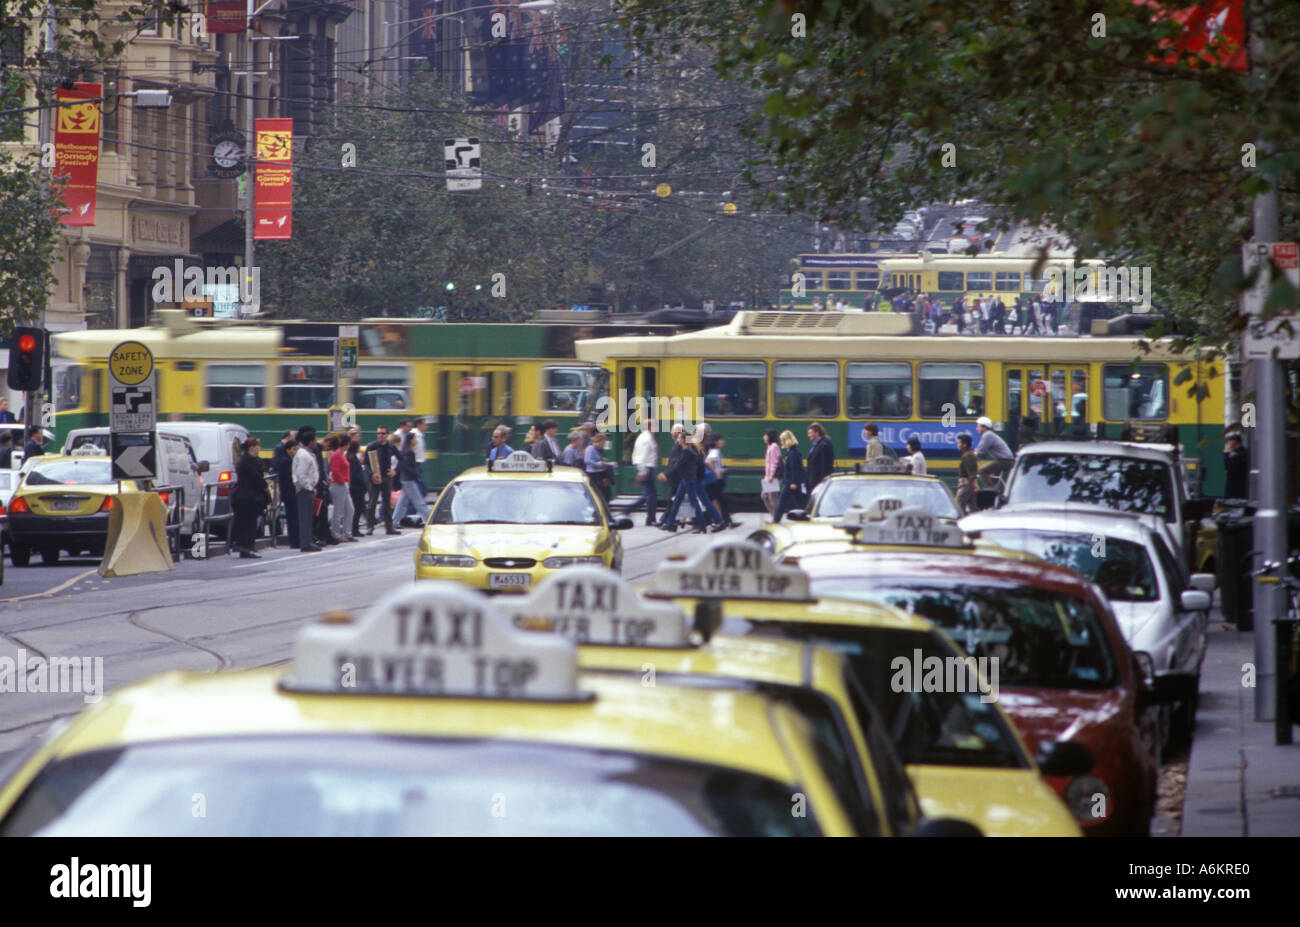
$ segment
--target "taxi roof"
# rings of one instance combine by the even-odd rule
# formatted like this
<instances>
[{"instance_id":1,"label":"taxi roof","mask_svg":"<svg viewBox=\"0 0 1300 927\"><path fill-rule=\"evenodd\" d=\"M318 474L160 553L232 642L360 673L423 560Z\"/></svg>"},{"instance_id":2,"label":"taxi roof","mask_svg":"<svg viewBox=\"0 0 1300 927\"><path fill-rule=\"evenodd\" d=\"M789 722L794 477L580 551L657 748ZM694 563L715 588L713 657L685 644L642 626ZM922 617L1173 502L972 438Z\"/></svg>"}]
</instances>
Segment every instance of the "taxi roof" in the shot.
<instances>
[{"instance_id":1,"label":"taxi roof","mask_svg":"<svg viewBox=\"0 0 1300 927\"><path fill-rule=\"evenodd\" d=\"M1099 534L1143 544L1152 529L1146 520L1160 516L1124 512L1102 507L1057 505L1044 507L1001 509L971 514L959 520L959 527L968 532L980 532L988 530L1017 530L1050 531L1061 534ZM1084 520L1076 522L1070 520L1071 514Z\"/></svg>"},{"instance_id":2,"label":"taxi roof","mask_svg":"<svg viewBox=\"0 0 1300 927\"><path fill-rule=\"evenodd\" d=\"M550 472L489 472L488 467L484 465L469 468L457 475L451 482L459 482L469 480L543 480L565 482L586 482L587 478L581 469L557 464Z\"/></svg>"},{"instance_id":3,"label":"taxi roof","mask_svg":"<svg viewBox=\"0 0 1300 927\"><path fill-rule=\"evenodd\" d=\"M810 661L816 658L808 646L800 642L786 639L717 635L698 647L670 648L583 644L578 651L579 666L585 670L623 670L642 673L645 663L653 664L657 675L664 673L685 673L802 687L809 682Z\"/></svg>"},{"instance_id":4,"label":"taxi roof","mask_svg":"<svg viewBox=\"0 0 1300 927\"><path fill-rule=\"evenodd\" d=\"M646 688L638 679L582 674L580 688L597 696L586 701L538 702L470 698L306 693L285 691L278 686L286 671L282 667L208 674L174 672L118 690L83 712L53 744L52 754L59 757L127 745L201 738L283 736L318 734L373 734L432 738L517 740L662 756L742 770L790 784L797 778L772 720L770 697L736 688L702 689L664 684Z\"/></svg>"},{"instance_id":5,"label":"taxi roof","mask_svg":"<svg viewBox=\"0 0 1300 927\"><path fill-rule=\"evenodd\" d=\"M1091 598L1092 583L1067 568L1036 559L1018 559L969 551L934 549L917 550L871 548L863 550L812 555L802 558L799 564L815 583L821 578L892 577L941 581L971 580L1009 587L1026 586L1050 590L1076 597Z\"/></svg>"},{"instance_id":6,"label":"taxi roof","mask_svg":"<svg viewBox=\"0 0 1300 927\"><path fill-rule=\"evenodd\" d=\"M999 545L988 539L973 538L973 546L962 549L896 544L873 544L854 541L843 529L835 528L838 536L817 536L800 538L780 551L780 557L796 559L801 566L811 557L839 554L868 554L878 552L882 554L913 553L920 551L953 552L1008 559L1030 563L1045 562L1035 555Z\"/></svg>"},{"instance_id":7,"label":"taxi roof","mask_svg":"<svg viewBox=\"0 0 1300 927\"><path fill-rule=\"evenodd\" d=\"M933 626L929 620L891 606L823 597L809 603L775 601L729 599L721 601L724 618L737 618L761 621L779 621L873 627L925 631L931 630ZM696 600L678 599L678 603L690 613ZM815 579L816 575L806 570Z\"/></svg>"}]
</instances>

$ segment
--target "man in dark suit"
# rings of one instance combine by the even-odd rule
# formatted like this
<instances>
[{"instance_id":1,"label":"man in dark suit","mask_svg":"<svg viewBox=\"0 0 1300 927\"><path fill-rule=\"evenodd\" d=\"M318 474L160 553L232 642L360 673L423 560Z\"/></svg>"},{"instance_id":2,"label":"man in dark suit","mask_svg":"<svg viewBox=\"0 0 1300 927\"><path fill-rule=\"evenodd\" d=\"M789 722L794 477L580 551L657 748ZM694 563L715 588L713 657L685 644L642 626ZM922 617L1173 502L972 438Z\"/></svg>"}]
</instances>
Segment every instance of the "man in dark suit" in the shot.
<instances>
[{"instance_id":1,"label":"man in dark suit","mask_svg":"<svg viewBox=\"0 0 1300 927\"><path fill-rule=\"evenodd\" d=\"M9 407L9 401L8 397L0 397L0 423L15 423L17 420Z\"/></svg>"},{"instance_id":2,"label":"man in dark suit","mask_svg":"<svg viewBox=\"0 0 1300 927\"><path fill-rule=\"evenodd\" d=\"M28 428L28 439L24 448L24 458L29 459L33 457L40 456L46 453L44 448L45 438L43 430L40 425L34 425Z\"/></svg>"},{"instance_id":3,"label":"man in dark suit","mask_svg":"<svg viewBox=\"0 0 1300 927\"><path fill-rule=\"evenodd\" d=\"M809 427L807 433L811 446L806 459L806 476L808 490L810 494L815 486L832 473L834 469L834 451L825 429L819 422L813 422Z\"/></svg>"},{"instance_id":4,"label":"man in dark suit","mask_svg":"<svg viewBox=\"0 0 1300 927\"><path fill-rule=\"evenodd\" d=\"M389 440L389 432L387 427L379 426L377 430L377 439L366 446L365 450L368 460L372 451L377 455L380 469L377 473L372 472L367 509L367 518L369 526L369 533L373 535L376 502L380 504L386 534L393 535L402 533L394 526L391 498L393 485L390 473L395 467L395 451Z\"/></svg>"},{"instance_id":5,"label":"man in dark suit","mask_svg":"<svg viewBox=\"0 0 1300 927\"><path fill-rule=\"evenodd\" d=\"M529 450L538 459L560 462L564 450L559 444L557 435L558 431L558 423L549 419L542 422L541 426L542 436Z\"/></svg>"},{"instance_id":6,"label":"man in dark suit","mask_svg":"<svg viewBox=\"0 0 1300 927\"><path fill-rule=\"evenodd\" d=\"M1237 433L1230 433L1225 438L1225 451L1224 458L1226 475L1224 497L1231 499L1249 499L1248 479L1250 466L1248 453L1243 446L1241 435Z\"/></svg>"}]
</instances>

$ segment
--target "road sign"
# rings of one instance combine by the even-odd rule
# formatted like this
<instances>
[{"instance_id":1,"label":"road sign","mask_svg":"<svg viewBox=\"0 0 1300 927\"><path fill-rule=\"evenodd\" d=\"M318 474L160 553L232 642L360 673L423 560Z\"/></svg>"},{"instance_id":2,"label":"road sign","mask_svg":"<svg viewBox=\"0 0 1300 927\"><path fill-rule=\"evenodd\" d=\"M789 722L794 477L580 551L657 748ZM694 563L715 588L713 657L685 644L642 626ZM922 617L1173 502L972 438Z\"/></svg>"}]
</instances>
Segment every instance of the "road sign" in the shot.
<instances>
[{"instance_id":1,"label":"road sign","mask_svg":"<svg viewBox=\"0 0 1300 927\"><path fill-rule=\"evenodd\" d=\"M156 456L153 432L139 434L113 433L110 437L110 455L112 463L112 476L113 480L138 479L153 479L156 475Z\"/></svg>"},{"instance_id":2,"label":"road sign","mask_svg":"<svg viewBox=\"0 0 1300 927\"><path fill-rule=\"evenodd\" d=\"M1272 266L1282 271L1292 287L1300 288L1300 246L1293 242L1248 242L1242 244L1243 268L1247 276L1261 266L1256 281L1242 294L1242 311L1251 317L1243 333L1242 346L1243 356L1248 359L1266 359L1272 357L1275 348L1277 358L1285 360L1300 359L1300 319L1293 315L1278 315L1266 320L1261 319L1269 291L1273 283Z\"/></svg>"},{"instance_id":3,"label":"road sign","mask_svg":"<svg viewBox=\"0 0 1300 927\"><path fill-rule=\"evenodd\" d=\"M1247 324L1243 334L1242 348L1244 357L1248 359L1267 359L1273 356L1273 349L1277 349L1277 358L1281 360L1293 360L1300 359L1300 316L1280 314L1266 320L1252 318Z\"/></svg>"},{"instance_id":4,"label":"road sign","mask_svg":"<svg viewBox=\"0 0 1300 927\"><path fill-rule=\"evenodd\" d=\"M133 386L141 384L153 374L154 365L152 353L145 345L134 341L127 341L119 344L110 352L109 368L112 378L123 385Z\"/></svg>"},{"instance_id":5,"label":"road sign","mask_svg":"<svg viewBox=\"0 0 1300 927\"><path fill-rule=\"evenodd\" d=\"M359 326L353 325L342 325L339 329L338 354L340 378L353 378L357 377L359 347Z\"/></svg>"},{"instance_id":6,"label":"road sign","mask_svg":"<svg viewBox=\"0 0 1300 927\"><path fill-rule=\"evenodd\" d=\"M154 429L156 422L156 377L152 375L139 386L129 386L116 383L111 385L110 420L110 431L125 433L149 433Z\"/></svg>"},{"instance_id":7,"label":"road sign","mask_svg":"<svg viewBox=\"0 0 1300 927\"><path fill-rule=\"evenodd\" d=\"M447 186L448 191L464 191L481 189L481 152L478 138L446 139L444 149Z\"/></svg>"}]
</instances>

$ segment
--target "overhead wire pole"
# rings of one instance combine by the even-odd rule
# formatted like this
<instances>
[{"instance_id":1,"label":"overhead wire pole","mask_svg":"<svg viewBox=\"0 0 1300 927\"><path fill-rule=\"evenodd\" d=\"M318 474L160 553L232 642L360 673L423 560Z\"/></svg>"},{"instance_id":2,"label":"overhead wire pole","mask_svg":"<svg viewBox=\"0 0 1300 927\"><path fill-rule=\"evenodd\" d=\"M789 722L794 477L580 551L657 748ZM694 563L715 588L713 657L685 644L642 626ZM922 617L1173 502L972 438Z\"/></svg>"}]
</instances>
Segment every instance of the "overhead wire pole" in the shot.
<instances>
[{"instance_id":1,"label":"overhead wire pole","mask_svg":"<svg viewBox=\"0 0 1300 927\"><path fill-rule=\"evenodd\" d=\"M1252 476L1258 506L1253 523L1253 546L1265 568L1286 571L1287 515L1285 453L1285 412L1282 363L1274 357L1248 359L1255 377L1257 425L1252 450ZM1273 621L1286 613L1282 606L1283 588L1274 576L1260 576L1254 591L1254 641L1256 682L1253 711L1257 722L1275 719L1275 697L1279 682L1275 671L1276 647ZM1255 243L1275 243L1280 235L1275 176L1267 192L1256 195L1253 202L1253 237ZM1262 67L1265 56L1265 28L1260 3L1255 3L1251 12L1251 78L1257 89L1264 88L1266 77ZM1266 159L1272 152L1271 140L1260 138L1257 143L1258 154ZM1269 255L1262 255L1257 269L1268 281L1271 270Z\"/></svg>"}]
</instances>

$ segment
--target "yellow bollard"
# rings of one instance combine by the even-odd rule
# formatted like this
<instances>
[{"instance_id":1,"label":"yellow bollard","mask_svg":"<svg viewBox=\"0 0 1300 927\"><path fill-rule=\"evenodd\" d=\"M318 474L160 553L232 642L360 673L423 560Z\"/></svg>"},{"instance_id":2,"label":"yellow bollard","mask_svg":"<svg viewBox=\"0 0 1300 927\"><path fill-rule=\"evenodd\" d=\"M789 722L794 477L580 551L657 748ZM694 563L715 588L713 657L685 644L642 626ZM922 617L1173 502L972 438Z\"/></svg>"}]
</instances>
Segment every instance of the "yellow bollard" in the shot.
<instances>
[{"instance_id":1,"label":"yellow bollard","mask_svg":"<svg viewBox=\"0 0 1300 927\"><path fill-rule=\"evenodd\" d=\"M160 497L154 492L119 492L114 498L113 506L109 513L109 524L104 556L98 571L100 576L115 577L170 570L174 568L165 527L166 509Z\"/></svg>"}]
</instances>

